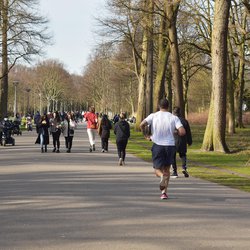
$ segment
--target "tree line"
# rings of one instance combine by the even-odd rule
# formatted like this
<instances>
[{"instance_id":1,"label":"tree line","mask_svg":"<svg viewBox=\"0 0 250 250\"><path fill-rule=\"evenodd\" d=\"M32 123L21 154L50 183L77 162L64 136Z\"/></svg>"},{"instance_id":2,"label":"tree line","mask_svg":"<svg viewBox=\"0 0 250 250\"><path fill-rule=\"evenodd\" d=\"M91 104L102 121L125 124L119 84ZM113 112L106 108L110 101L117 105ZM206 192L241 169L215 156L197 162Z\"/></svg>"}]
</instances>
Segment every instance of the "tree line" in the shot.
<instances>
[{"instance_id":1,"label":"tree line","mask_svg":"<svg viewBox=\"0 0 250 250\"><path fill-rule=\"evenodd\" d=\"M24 84L17 86L23 91L18 103L24 112L30 109L52 110L65 108L86 109L90 104L95 106L100 112L113 114L122 111L126 111L137 118L136 129L139 124L148 114L157 110L158 101L165 97L169 99L171 108L178 105L181 109L182 116L187 116L189 112L202 112L209 110L207 125L202 148L211 151L229 152L225 139L226 127L231 135L235 132L235 128L244 126L242 118L243 114L243 106L249 109L249 44L249 1L240 1L218 0L214 1L200 0L185 1L171 0L106 0L106 15L98 18L99 27L98 32L104 42L96 45L81 76L70 75L61 63L55 60L49 60L41 62L34 67L17 66L13 67L20 58L29 61L35 55L42 53L42 45L49 41L50 37L47 32L47 20L26 6L32 4L36 5L38 1L30 0L1 0L1 56L2 60L1 93L1 115L5 114L11 107L13 100L9 101L8 108L7 93L14 99L14 86L8 90L8 75L13 81L18 74ZM27 19L33 15L38 19ZM34 99L29 100L32 94Z\"/></svg>"},{"instance_id":2,"label":"tree line","mask_svg":"<svg viewBox=\"0 0 250 250\"><path fill-rule=\"evenodd\" d=\"M243 127L242 117L243 101L249 99L249 87L245 88L248 81L249 69L248 65L249 49L249 1L233 1L225 0L207 1L203 0L185 1L172 0L168 1L152 0L145 1L125 0L108 0L107 7L110 11L106 18L100 19L101 26L106 28L102 32L110 44L119 44L118 49L125 44L130 50L130 64L123 64L124 68L130 65L138 84L136 112L137 122L137 127L142 119L150 113L156 111L158 102L162 97L167 97L172 105L180 106L183 117L189 112L189 90L190 84L199 76L207 76L202 80L209 83L210 99L209 114L202 149L212 151L229 152L225 139L226 127L231 135L235 132L235 126ZM198 82L196 88L200 87Z\"/></svg>"}]
</instances>

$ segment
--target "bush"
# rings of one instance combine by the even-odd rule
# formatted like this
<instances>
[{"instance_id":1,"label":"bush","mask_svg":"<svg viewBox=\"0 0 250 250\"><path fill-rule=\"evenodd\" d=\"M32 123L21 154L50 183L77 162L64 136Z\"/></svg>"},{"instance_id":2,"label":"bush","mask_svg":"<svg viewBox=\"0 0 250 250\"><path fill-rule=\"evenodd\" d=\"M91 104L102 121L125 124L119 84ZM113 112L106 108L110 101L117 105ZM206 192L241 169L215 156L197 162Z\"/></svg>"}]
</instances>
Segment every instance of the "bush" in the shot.
<instances>
[{"instance_id":1,"label":"bush","mask_svg":"<svg viewBox=\"0 0 250 250\"><path fill-rule=\"evenodd\" d=\"M208 117L208 111L205 111L201 113L192 113L188 114L188 115L187 119L190 124L205 125L206 125Z\"/></svg>"},{"instance_id":2,"label":"bush","mask_svg":"<svg viewBox=\"0 0 250 250\"><path fill-rule=\"evenodd\" d=\"M206 125L208 117L208 109L207 111L200 113L192 113L188 114L187 120L188 120L190 124L201 125ZM243 124L246 125L250 125L250 112L244 112L243 115Z\"/></svg>"},{"instance_id":3,"label":"bush","mask_svg":"<svg viewBox=\"0 0 250 250\"><path fill-rule=\"evenodd\" d=\"M243 113L243 124L246 125L250 125L250 112L247 112Z\"/></svg>"}]
</instances>

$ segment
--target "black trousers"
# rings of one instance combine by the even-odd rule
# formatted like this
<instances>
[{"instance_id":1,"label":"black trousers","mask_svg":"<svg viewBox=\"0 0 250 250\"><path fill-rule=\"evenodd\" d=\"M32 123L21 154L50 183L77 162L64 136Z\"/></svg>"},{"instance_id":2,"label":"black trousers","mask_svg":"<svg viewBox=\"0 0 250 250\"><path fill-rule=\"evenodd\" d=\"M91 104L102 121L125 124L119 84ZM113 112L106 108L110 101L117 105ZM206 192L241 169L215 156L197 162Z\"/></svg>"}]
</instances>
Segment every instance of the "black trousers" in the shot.
<instances>
[{"instance_id":1,"label":"black trousers","mask_svg":"<svg viewBox=\"0 0 250 250\"><path fill-rule=\"evenodd\" d=\"M67 149L71 149L72 148L73 136L67 136L69 137L65 137L65 145Z\"/></svg>"},{"instance_id":2,"label":"black trousers","mask_svg":"<svg viewBox=\"0 0 250 250\"><path fill-rule=\"evenodd\" d=\"M118 157L121 158L122 158L123 162L125 160L126 152L126 148L128 141L128 139L123 139L121 140L116 140L117 149L118 153Z\"/></svg>"},{"instance_id":3,"label":"black trousers","mask_svg":"<svg viewBox=\"0 0 250 250\"><path fill-rule=\"evenodd\" d=\"M179 153L179 157L181 158L182 164L182 168L185 169L186 169L187 157L185 152L176 152ZM174 171L177 172L176 156L176 153L175 153L172 166Z\"/></svg>"},{"instance_id":4,"label":"black trousers","mask_svg":"<svg viewBox=\"0 0 250 250\"><path fill-rule=\"evenodd\" d=\"M102 149L106 150L107 152L108 150L108 142L109 138L101 138Z\"/></svg>"},{"instance_id":5,"label":"black trousers","mask_svg":"<svg viewBox=\"0 0 250 250\"><path fill-rule=\"evenodd\" d=\"M59 150L60 146L60 140L61 130L60 129L55 132L52 132L53 141L53 145L55 149L57 147Z\"/></svg>"}]
</instances>

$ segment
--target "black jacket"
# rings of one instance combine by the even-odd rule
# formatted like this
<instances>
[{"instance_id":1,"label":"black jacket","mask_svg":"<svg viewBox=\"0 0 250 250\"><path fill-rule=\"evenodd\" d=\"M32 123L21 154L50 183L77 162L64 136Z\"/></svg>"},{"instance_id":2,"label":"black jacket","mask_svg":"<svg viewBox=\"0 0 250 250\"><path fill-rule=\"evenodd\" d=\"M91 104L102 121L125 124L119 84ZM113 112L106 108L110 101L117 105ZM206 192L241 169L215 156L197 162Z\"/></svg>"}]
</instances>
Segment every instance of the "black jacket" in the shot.
<instances>
[{"instance_id":1,"label":"black jacket","mask_svg":"<svg viewBox=\"0 0 250 250\"><path fill-rule=\"evenodd\" d=\"M130 127L127 121L123 120L121 120L115 124L114 128L114 132L116 136L116 140L127 140L130 136Z\"/></svg>"},{"instance_id":2,"label":"black jacket","mask_svg":"<svg viewBox=\"0 0 250 250\"><path fill-rule=\"evenodd\" d=\"M179 117L180 120L183 126L186 131L186 135L183 136L175 135L175 141L177 153L178 152L186 153L187 151L187 143L189 146L192 145L192 137L191 130L189 124L187 120L181 117Z\"/></svg>"},{"instance_id":3,"label":"black jacket","mask_svg":"<svg viewBox=\"0 0 250 250\"><path fill-rule=\"evenodd\" d=\"M99 127L98 132L101 138L109 138L110 136L110 130L112 127L111 123L109 122L111 121L107 121L107 123L102 124L102 122L101 122Z\"/></svg>"},{"instance_id":4,"label":"black jacket","mask_svg":"<svg viewBox=\"0 0 250 250\"><path fill-rule=\"evenodd\" d=\"M42 133L44 140L44 145L50 144L49 143L49 130L48 132L49 127L49 123L48 120L46 124L42 124L40 121L38 124L38 136L35 143L38 144L40 144L40 136Z\"/></svg>"}]
</instances>

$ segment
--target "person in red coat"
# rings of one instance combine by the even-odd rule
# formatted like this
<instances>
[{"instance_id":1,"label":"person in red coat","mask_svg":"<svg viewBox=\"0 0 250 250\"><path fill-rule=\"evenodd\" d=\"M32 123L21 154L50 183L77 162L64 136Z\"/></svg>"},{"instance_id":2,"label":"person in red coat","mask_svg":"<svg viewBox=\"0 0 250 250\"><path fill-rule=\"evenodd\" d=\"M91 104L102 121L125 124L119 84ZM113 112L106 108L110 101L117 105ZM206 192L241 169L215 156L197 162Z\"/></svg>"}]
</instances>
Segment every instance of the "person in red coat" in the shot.
<instances>
[{"instance_id":1,"label":"person in red coat","mask_svg":"<svg viewBox=\"0 0 250 250\"><path fill-rule=\"evenodd\" d=\"M96 113L95 112L95 108L96 107L92 106L89 108L89 112L86 112L84 116L85 119L87 123L87 132L89 140L90 146L89 150L90 152L95 151L95 140L96 132L98 128L98 117Z\"/></svg>"}]
</instances>

